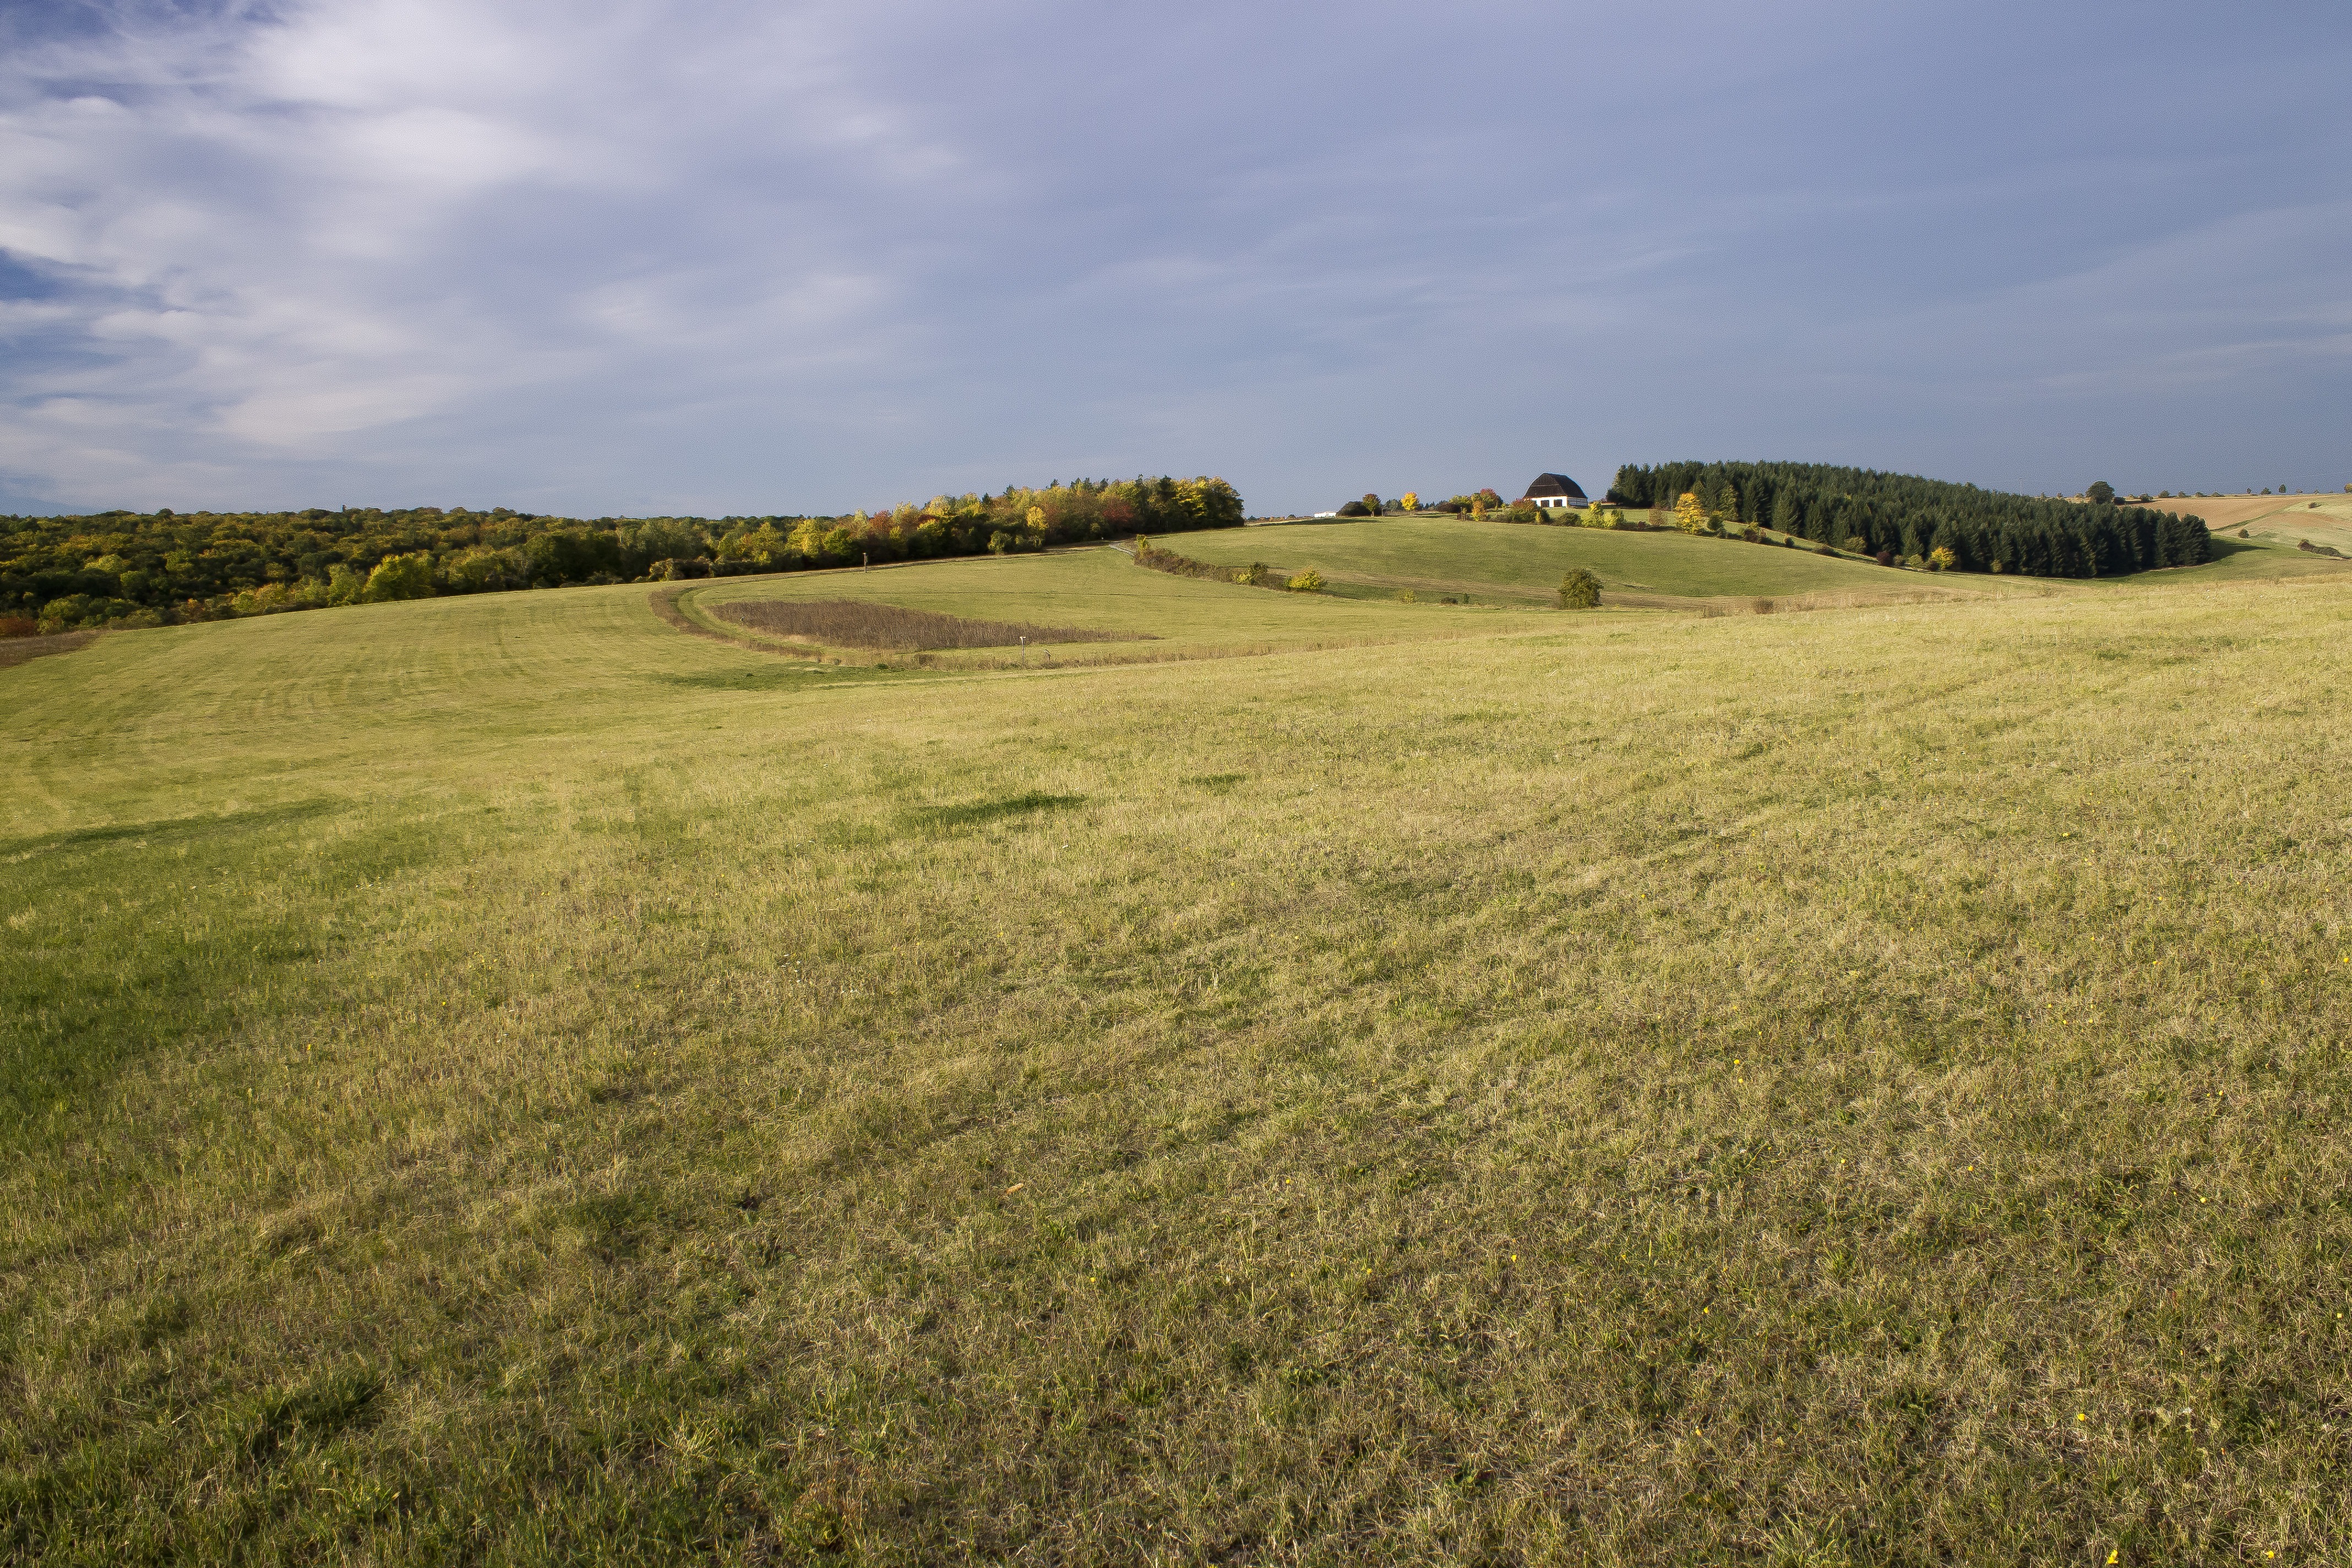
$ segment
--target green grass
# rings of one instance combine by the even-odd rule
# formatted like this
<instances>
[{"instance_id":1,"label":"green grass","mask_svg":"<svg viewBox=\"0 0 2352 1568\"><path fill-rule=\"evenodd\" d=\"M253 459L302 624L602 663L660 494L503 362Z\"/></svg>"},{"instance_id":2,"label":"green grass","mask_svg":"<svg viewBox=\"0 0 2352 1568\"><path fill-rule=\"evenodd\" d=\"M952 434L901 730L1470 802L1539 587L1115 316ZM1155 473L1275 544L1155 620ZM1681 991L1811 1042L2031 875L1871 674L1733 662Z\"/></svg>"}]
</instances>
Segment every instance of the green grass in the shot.
<instances>
[{"instance_id":1,"label":"green grass","mask_svg":"<svg viewBox=\"0 0 2352 1568\"><path fill-rule=\"evenodd\" d=\"M1221 564L1245 564L1256 559L1289 570L1313 565L1337 583L1356 583L1384 591L1411 586L1418 595L1462 593L1500 600L1549 603L1565 571L1580 566L1596 573L1609 592L1685 598L1827 594L1917 594L1953 588L1996 591L2008 584L1989 577L1945 578L1894 571L1850 557L1822 557L1807 547L1787 548L1664 533L1402 517L1342 524L1300 523L1181 536L1169 545L1194 558Z\"/></svg>"},{"instance_id":2,"label":"green grass","mask_svg":"<svg viewBox=\"0 0 2352 1568\"><path fill-rule=\"evenodd\" d=\"M1097 553L723 585L724 593L871 591L950 614L1153 629L1200 652L1281 643L1270 656L1020 672L815 671L664 626L638 586L439 600L130 634L0 672L12 787L0 797L0 1554L16 1561L2028 1563L2330 1562L2346 1541L2352 991L2342 583L2139 587L1767 617L1517 614L1325 602L1174 579Z\"/></svg>"}]
</instances>

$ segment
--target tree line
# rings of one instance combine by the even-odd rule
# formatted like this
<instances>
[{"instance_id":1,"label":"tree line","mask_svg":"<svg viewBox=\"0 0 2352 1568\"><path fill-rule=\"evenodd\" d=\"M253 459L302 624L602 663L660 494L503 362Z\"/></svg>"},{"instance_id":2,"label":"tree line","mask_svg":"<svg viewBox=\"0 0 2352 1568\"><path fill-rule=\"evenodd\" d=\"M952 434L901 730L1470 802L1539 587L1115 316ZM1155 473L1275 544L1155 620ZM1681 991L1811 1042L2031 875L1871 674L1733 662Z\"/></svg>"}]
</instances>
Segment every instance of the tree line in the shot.
<instances>
[{"instance_id":1,"label":"tree line","mask_svg":"<svg viewBox=\"0 0 2352 1568\"><path fill-rule=\"evenodd\" d=\"M2208 527L2200 518L2143 507L2045 500L1911 476L1827 465L1787 463L1677 462L1620 468L1606 499L1628 506L1672 510L1687 494L1706 516L1769 528L1824 544L1889 558L1948 560L1953 569L2063 577L2095 577L2201 563L2211 557Z\"/></svg>"},{"instance_id":2,"label":"tree line","mask_svg":"<svg viewBox=\"0 0 2352 1568\"><path fill-rule=\"evenodd\" d=\"M272 512L109 512L59 517L0 516L0 634L154 626L428 595L835 567L919 558L1024 552L1092 539L1240 525L1243 500L1223 479L1138 478L1131 480L1088 479L954 496L849 514L581 519L496 508L322 509Z\"/></svg>"}]
</instances>

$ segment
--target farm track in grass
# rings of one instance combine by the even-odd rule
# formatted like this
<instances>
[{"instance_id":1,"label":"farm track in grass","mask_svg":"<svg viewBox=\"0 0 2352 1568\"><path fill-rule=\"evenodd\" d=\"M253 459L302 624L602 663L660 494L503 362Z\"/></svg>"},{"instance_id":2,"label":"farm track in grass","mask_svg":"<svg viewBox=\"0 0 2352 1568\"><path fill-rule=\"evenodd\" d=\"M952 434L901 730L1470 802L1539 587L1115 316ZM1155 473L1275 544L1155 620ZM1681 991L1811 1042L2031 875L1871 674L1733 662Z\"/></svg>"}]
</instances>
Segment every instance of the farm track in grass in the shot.
<instances>
[{"instance_id":1,"label":"farm track in grass","mask_svg":"<svg viewBox=\"0 0 2352 1568\"><path fill-rule=\"evenodd\" d=\"M665 626L638 585L423 601L121 635L5 672L0 926L0 1556L11 1561L1914 1563L2331 1562L2347 1542L2352 965L2341 667L2352 602L2337 579L2005 595L1788 617L1572 614L1333 602L1169 578L1098 552L815 579L729 580L710 595L858 596L974 617L1149 629L1203 657L1181 664L839 679Z\"/></svg>"}]
</instances>

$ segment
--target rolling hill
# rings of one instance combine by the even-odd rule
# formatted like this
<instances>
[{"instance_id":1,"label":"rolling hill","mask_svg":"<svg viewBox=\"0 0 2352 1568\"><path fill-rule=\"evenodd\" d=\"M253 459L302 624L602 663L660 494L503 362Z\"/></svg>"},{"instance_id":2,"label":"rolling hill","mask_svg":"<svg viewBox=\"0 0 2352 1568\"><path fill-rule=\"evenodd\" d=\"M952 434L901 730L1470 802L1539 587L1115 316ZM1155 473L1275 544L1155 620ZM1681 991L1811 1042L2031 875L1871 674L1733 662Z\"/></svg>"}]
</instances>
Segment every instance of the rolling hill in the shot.
<instances>
[{"instance_id":1,"label":"rolling hill","mask_svg":"<svg viewBox=\"0 0 2352 1568\"><path fill-rule=\"evenodd\" d=\"M2209 574L2084 585L1933 583L1934 601L1774 616L1538 607L1565 561L1687 605L1726 595L1862 592L1895 573L1758 546L1530 528L1409 534L1418 523L1215 535L1249 556L1389 584L1454 582L1513 608L1286 595L1148 572L1109 551L710 583L660 608L645 584L469 595L122 633L0 671L0 1556L21 1562L2320 1562L2341 1542L2347 1287L2352 847L2326 780L2352 764L2338 575L2245 585ZM730 643L730 603L858 604L1151 638L940 654L940 664Z\"/></svg>"}]
</instances>

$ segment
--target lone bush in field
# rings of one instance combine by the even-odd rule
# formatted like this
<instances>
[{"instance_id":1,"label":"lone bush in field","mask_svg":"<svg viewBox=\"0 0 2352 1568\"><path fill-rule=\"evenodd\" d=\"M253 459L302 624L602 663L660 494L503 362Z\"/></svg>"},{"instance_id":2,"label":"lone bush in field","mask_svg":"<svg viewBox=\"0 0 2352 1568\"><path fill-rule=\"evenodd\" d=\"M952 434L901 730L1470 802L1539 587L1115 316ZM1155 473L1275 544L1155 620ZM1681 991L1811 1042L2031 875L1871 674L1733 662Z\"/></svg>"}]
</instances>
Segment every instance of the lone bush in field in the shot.
<instances>
[{"instance_id":1,"label":"lone bush in field","mask_svg":"<svg viewBox=\"0 0 2352 1568\"><path fill-rule=\"evenodd\" d=\"M1957 553L1949 546L1937 546L1928 553L1927 562L1930 570L1940 572L1951 570L1957 563Z\"/></svg>"},{"instance_id":2,"label":"lone bush in field","mask_svg":"<svg viewBox=\"0 0 2352 1568\"><path fill-rule=\"evenodd\" d=\"M1314 593L1321 591L1325 585L1325 581L1318 571L1310 567L1291 576L1286 584L1288 591L1298 593Z\"/></svg>"},{"instance_id":3,"label":"lone bush in field","mask_svg":"<svg viewBox=\"0 0 2352 1568\"><path fill-rule=\"evenodd\" d=\"M1848 552L1857 554L1868 554L1868 541L1859 536L1849 536L1843 542L1843 548Z\"/></svg>"},{"instance_id":4,"label":"lone bush in field","mask_svg":"<svg viewBox=\"0 0 2352 1568\"><path fill-rule=\"evenodd\" d=\"M1558 591L1560 609L1582 609L1595 607L1600 604L1601 585L1597 576L1587 569L1574 567L1564 574Z\"/></svg>"}]
</instances>

